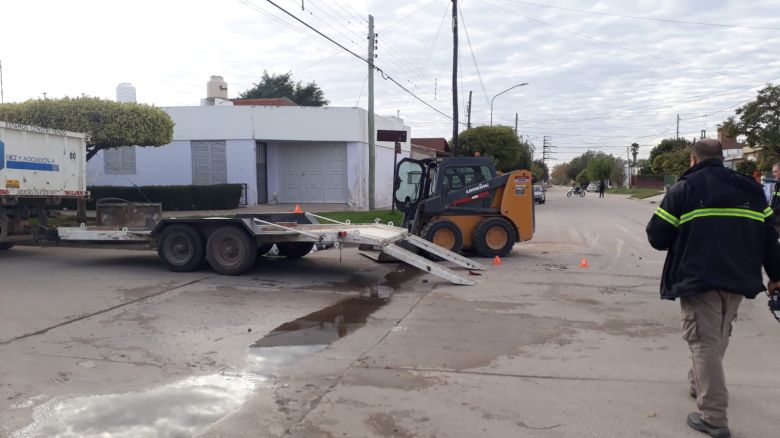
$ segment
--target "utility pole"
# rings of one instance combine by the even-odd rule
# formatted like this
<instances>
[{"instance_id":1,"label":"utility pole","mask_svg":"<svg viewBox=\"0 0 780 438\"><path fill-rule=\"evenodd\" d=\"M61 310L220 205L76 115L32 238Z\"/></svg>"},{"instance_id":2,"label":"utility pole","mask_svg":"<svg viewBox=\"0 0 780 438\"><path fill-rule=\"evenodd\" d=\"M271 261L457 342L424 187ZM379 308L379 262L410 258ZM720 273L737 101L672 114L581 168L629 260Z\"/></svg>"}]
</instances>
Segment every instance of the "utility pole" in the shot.
<instances>
[{"instance_id":1,"label":"utility pole","mask_svg":"<svg viewBox=\"0 0 780 438\"><path fill-rule=\"evenodd\" d=\"M514 130L516 136L517 135L518 129L518 113L516 113L515 122L515 126Z\"/></svg>"},{"instance_id":2,"label":"utility pole","mask_svg":"<svg viewBox=\"0 0 780 438\"><path fill-rule=\"evenodd\" d=\"M548 159L550 158L552 147L551 141L551 137L549 136L544 136L543 138L542 161L546 164Z\"/></svg>"},{"instance_id":3,"label":"utility pole","mask_svg":"<svg viewBox=\"0 0 780 438\"><path fill-rule=\"evenodd\" d=\"M627 154L628 174L628 179L627 188L630 188L631 184L632 173L631 170L631 163L630 154L631 146L630 146L628 147L627 148Z\"/></svg>"},{"instance_id":4,"label":"utility pole","mask_svg":"<svg viewBox=\"0 0 780 438\"><path fill-rule=\"evenodd\" d=\"M368 57L368 115L369 171L368 191L369 203L369 210L372 211L376 209L375 202L376 150L375 131L374 108L374 57L375 43L374 22L374 17L369 14Z\"/></svg>"},{"instance_id":5,"label":"utility pole","mask_svg":"<svg viewBox=\"0 0 780 438\"><path fill-rule=\"evenodd\" d=\"M3 80L2 67L2 63L0 60L0 103L4 103Z\"/></svg>"},{"instance_id":6,"label":"utility pole","mask_svg":"<svg viewBox=\"0 0 780 438\"><path fill-rule=\"evenodd\" d=\"M472 91L469 91L469 98L467 108L467 129L471 129L471 122L472 102Z\"/></svg>"},{"instance_id":7,"label":"utility pole","mask_svg":"<svg viewBox=\"0 0 780 438\"><path fill-rule=\"evenodd\" d=\"M452 19L453 41L453 57L452 80L453 112L453 129L452 152L454 156L458 156L458 103L457 80L458 52L458 31L457 4L457 0L452 0Z\"/></svg>"},{"instance_id":8,"label":"utility pole","mask_svg":"<svg viewBox=\"0 0 780 438\"><path fill-rule=\"evenodd\" d=\"M676 139L679 139L679 126L680 118L679 114L677 114L676 131Z\"/></svg>"}]
</instances>

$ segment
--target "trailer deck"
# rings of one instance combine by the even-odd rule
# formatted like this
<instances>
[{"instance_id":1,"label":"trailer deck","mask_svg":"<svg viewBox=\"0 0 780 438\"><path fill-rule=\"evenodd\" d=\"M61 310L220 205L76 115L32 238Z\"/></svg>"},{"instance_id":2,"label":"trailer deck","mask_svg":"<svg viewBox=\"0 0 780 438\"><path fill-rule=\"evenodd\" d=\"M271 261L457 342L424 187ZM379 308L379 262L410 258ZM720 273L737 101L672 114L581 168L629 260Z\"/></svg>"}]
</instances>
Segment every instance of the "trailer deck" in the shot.
<instances>
[{"instance_id":1,"label":"trailer deck","mask_svg":"<svg viewBox=\"0 0 780 438\"><path fill-rule=\"evenodd\" d=\"M202 218L164 218L152 229L132 228L90 227L86 226L58 228L50 243L71 246L82 244L91 246L116 245L140 246L157 250L162 261L173 271L189 271L199 268L206 260L216 272L228 275L242 274L253 265L257 256L262 256L276 244L280 255L295 258L308 254L315 245L332 246L339 250L348 247L368 246L378 254L403 262L455 284L476 285L475 281L448 267L415 253L421 252L454 264L467 270L485 270L486 266L444 249L426 240L410 234L406 229L387 224L354 224L336 221L310 213L282 213L259 215L241 215L231 218L222 217ZM319 223L318 219L332 222L327 224Z\"/></svg>"}]
</instances>

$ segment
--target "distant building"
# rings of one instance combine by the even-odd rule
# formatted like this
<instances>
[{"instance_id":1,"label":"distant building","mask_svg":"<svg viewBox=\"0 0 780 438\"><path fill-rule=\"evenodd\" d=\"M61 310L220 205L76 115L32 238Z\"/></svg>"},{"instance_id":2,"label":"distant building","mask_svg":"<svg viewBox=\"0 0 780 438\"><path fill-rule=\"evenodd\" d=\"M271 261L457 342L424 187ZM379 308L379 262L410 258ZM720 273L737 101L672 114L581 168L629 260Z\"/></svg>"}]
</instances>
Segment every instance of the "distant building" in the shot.
<instances>
[{"instance_id":1,"label":"distant building","mask_svg":"<svg viewBox=\"0 0 780 438\"><path fill-rule=\"evenodd\" d=\"M417 159L443 157L452 156L449 144L445 138L411 138L411 158Z\"/></svg>"}]
</instances>

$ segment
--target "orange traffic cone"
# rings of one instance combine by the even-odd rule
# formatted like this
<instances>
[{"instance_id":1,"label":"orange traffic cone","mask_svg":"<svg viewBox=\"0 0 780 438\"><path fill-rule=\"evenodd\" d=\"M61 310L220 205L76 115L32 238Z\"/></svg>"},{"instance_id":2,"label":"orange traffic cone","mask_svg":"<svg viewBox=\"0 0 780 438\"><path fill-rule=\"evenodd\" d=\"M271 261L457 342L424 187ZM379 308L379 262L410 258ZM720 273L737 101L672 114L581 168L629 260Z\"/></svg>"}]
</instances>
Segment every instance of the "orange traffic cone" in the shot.
<instances>
[{"instance_id":1,"label":"orange traffic cone","mask_svg":"<svg viewBox=\"0 0 780 438\"><path fill-rule=\"evenodd\" d=\"M580 268L588 268L590 267L587 258L581 258L580 263Z\"/></svg>"},{"instance_id":2,"label":"orange traffic cone","mask_svg":"<svg viewBox=\"0 0 780 438\"><path fill-rule=\"evenodd\" d=\"M302 209L301 209L300 205L298 205L296 204L294 211L294 213L303 213Z\"/></svg>"},{"instance_id":3,"label":"orange traffic cone","mask_svg":"<svg viewBox=\"0 0 780 438\"><path fill-rule=\"evenodd\" d=\"M493 263L493 265L499 265L501 264L501 260L499 256L497 254L494 258Z\"/></svg>"}]
</instances>

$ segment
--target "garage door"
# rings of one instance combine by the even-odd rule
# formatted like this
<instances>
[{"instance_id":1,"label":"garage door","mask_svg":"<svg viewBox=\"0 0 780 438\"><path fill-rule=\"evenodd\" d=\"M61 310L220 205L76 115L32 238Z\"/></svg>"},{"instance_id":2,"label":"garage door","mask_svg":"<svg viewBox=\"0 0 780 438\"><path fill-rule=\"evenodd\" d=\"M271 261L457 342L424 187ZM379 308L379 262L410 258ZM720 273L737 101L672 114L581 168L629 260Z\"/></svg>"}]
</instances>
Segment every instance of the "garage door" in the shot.
<instances>
[{"instance_id":1,"label":"garage door","mask_svg":"<svg viewBox=\"0 0 780 438\"><path fill-rule=\"evenodd\" d=\"M347 203L347 152L345 144L320 144L312 145L290 144L282 144L280 158L282 180L279 201L283 203Z\"/></svg>"}]
</instances>

